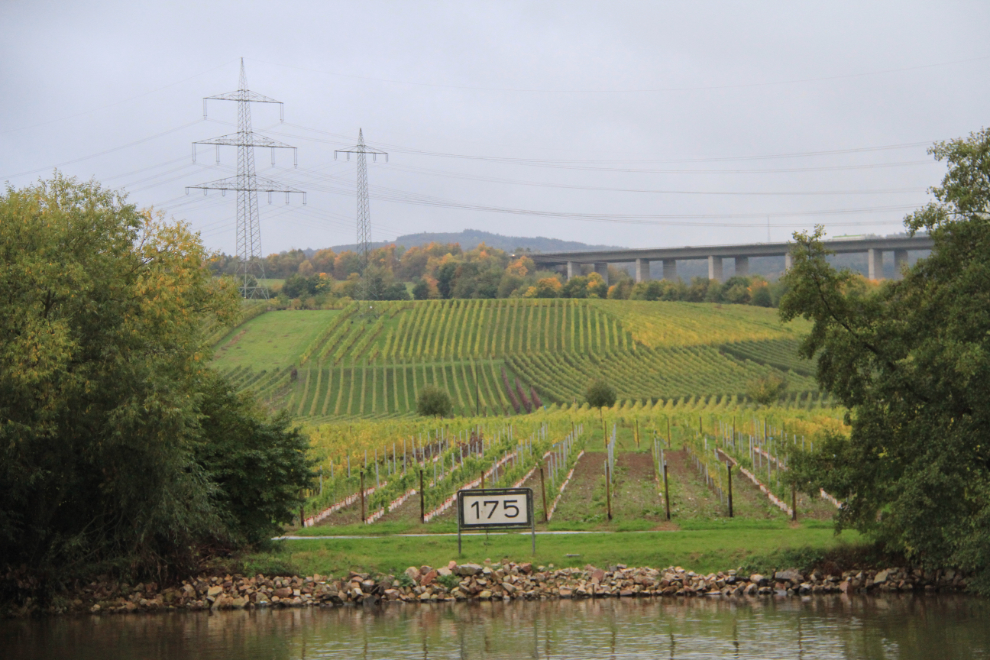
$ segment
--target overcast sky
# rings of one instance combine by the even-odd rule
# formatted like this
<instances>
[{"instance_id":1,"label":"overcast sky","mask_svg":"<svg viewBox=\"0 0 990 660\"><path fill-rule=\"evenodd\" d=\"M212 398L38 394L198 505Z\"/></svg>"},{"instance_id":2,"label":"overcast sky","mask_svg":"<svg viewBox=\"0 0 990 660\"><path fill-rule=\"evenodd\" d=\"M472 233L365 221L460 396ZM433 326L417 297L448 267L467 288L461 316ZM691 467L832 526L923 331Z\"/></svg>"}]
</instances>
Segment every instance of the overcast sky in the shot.
<instances>
[{"instance_id":1,"label":"overcast sky","mask_svg":"<svg viewBox=\"0 0 990 660\"><path fill-rule=\"evenodd\" d=\"M780 239L821 222L831 235L897 232L907 210L925 202L944 171L925 151L930 142L965 135L984 126L990 103L990 2L947 2L484 2L60 2L4 0L0 5L0 178L20 187L59 170L130 191L130 200L192 223L210 248L235 252L236 195L185 193L185 187L236 173L236 149L224 148L218 167L212 147L201 147L194 165L190 143L236 131L236 104L212 101L204 121L201 98L237 89L239 58L244 57L250 90L284 101L285 122L280 124L277 106L253 105L253 128L298 148L298 169L290 153L256 152L258 173L307 191L307 204L260 195L263 252L354 242L356 166L332 152L355 143L360 126L368 143L390 153L389 162L369 163L373 240L387 240L406 233L475 229L637 247L763 242Z\"/></svg>"}]
</instances>

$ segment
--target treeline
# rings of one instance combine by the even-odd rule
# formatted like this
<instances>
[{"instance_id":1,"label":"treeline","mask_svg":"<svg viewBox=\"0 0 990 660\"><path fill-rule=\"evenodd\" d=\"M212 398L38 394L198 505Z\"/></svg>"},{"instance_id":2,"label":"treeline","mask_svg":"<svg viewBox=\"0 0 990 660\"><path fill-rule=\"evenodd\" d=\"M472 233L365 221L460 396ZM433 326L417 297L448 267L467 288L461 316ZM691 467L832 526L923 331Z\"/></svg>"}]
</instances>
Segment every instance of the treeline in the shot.
<instances>
[{"instance_id":1,"label":"treeline","mask_svg":"<svg viewBox=\"0 0 990 660\"><path fill-rule=\"evenodd\" d=\"M566 280L558 272L538 269L527 254L513 254L482 244L467 252L455 243L431 243L406 249L392 245L371 250L367 265L358 253L347 251L320 250L308 257L301 249L271 255L264 260L265 273L269 278L285 280L280 288L273 289L285 306L310 308L336 304L343 299L392 300L527 298L596 298L749 304L767 307L776 306L784 292L783 285L769 282L759 275L733 277L722 283L703 278L693 278L691 282L658 280L636 283L625 270L609 266L609 283L595 271ZM213 272L235 274L240 263L234 258L221 256L213 262Z\"/></svg>"}]
</instances>

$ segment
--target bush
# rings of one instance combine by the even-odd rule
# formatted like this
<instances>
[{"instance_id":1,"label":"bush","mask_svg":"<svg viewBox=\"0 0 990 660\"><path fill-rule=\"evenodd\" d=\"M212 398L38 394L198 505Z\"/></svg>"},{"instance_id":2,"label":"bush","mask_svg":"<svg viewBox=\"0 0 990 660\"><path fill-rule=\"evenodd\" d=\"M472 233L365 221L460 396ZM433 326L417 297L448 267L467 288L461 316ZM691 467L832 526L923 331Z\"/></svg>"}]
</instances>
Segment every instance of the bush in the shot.
<instances>
[{"instance_id":1,"label":"bush","mask_svg":"<svg viewBox=\"0 0 990 660\"><path fill-rule=\"evenodd\" d=\"M586 391L585 397L589 405L594 408L610 407L614 405L617 397L615 390L605 381L600 379L590 383Z\"/></svg>"},{"instance_id":2,"label":"bush","mask_svg":"<svg viewBox=\"0 0 990 660\"><path fill-rule=\"evenodd\" d=\"M269 419L252 398L238 395L226 379L215 375L207 384L200 410L202 415L202 439L195 445L194 456L210 480L218 487L212 498L225 524L231 540L240 543L256 544L265 541L278 533L282 524L293 522L299 504L301 489L310 485L312 474L306 456L308 441L297 428L290 428L291 416L284 411Z\"/></svg>"},{"instance_id":3,"label":"bush","mask_svg":"<svg viewBox=\"0 0 990 660\"><path fill-rule=\"evenodd\" d=\"M787 389L787 383L785 378L781 374L773 373L758 378L750 383L747 388L747 393L748 397L759 405L768 406L778 401Z\"/></svg>"},{"instance_id":4,"label":"bush","mask_svg":"<svg viewBox=\"0 0 990 660\"><path fill-rule=\"evenodd\" d=\"M445 417L451 415L453 409L451 400L447 392L435 386L429 385L420 390L417 400L417 410L420 415L425 416Z\"/></svg>"}]
</instances>

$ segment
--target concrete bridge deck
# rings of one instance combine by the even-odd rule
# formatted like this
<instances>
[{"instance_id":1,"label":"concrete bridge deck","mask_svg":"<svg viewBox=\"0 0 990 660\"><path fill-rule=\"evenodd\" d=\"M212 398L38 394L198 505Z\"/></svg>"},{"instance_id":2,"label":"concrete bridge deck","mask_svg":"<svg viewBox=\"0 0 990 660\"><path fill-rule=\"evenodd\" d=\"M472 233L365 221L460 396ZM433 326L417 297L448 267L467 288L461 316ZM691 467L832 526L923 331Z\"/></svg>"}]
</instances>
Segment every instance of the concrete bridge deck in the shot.
<instances>
[{"instance_id":1,"label":"concrete bridge deck","mask_svg":"<svg viewBox=\"0 0 990 660\"><path fill-rule=\"evenodd\" d=\"M593 265L595 271L607 278L607 265L615 263L635 263L636 282L650 280L650 261L662 261L664 279L676 279L676 261L708 259L709 278L722 281L722 259L730 258L734 260L736 274L745 275L749 273L748 260L752 257L785 257L785 269L790 268L790 250L793 243L758 243L754 244L707 246L689 246L673 248L651 248L548 253L530 255L534 262L541 267L553 267L566 266L568 278L579 274L581 265ZM930 250L934 246L931 237L924 236L885 238L839 239L824 241L829 250L839 254L867 253L870 279L881 279L883 271L883 252L893 252L896 273L900 273L900 264L907 262L908 251Z\"/></svg>"}]
</instances>

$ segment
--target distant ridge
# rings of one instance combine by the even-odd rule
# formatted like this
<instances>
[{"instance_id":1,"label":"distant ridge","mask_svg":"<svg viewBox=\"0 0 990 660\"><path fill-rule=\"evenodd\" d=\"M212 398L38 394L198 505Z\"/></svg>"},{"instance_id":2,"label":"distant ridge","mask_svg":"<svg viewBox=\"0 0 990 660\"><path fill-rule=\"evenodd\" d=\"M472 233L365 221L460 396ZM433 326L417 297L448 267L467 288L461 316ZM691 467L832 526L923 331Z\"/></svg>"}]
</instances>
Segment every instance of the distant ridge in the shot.
<instances>
[{"instance_id":1,"label":"distant ridge","mask_svg":"<svg viewBox=\"0 0 990 660\"><path fill-rule=\"evenodd\" d=\"M458 243L464 251L471 250L482 242L491 247L511 252L518 248L527 249L533 252L577 251L607 249L615 249L617 246L601 245L592 245L579 242L543 237L529 237L507 236L484 231L468 229L460 232L432 233L425 232L400 236L393 241L376 242L371 244L373 248L388 245L393 243L406 248L425 245L432 242L445 243ZM355 244L331 246L335 252L357 249ZM310 257L316 249L305 249L305 253Z\"/></svg>"}]
</instances>

